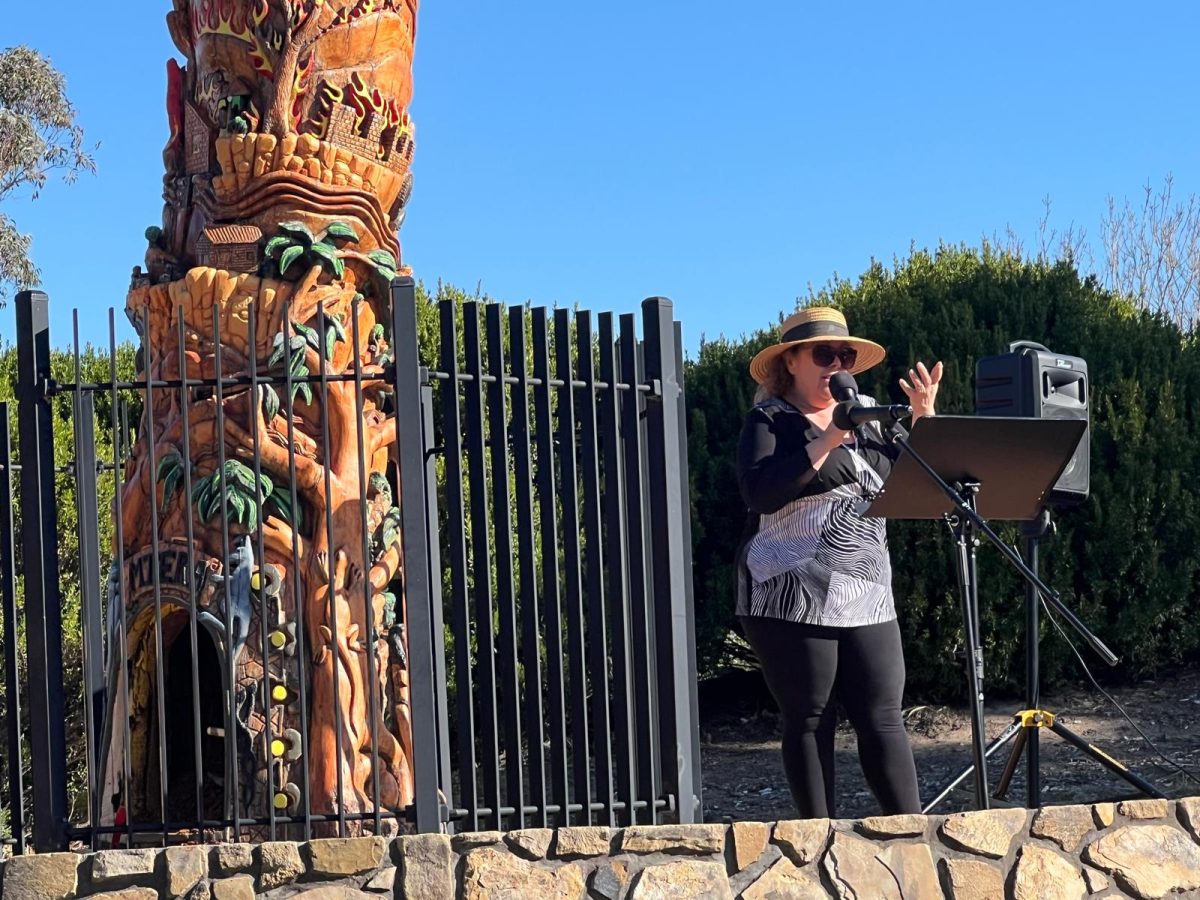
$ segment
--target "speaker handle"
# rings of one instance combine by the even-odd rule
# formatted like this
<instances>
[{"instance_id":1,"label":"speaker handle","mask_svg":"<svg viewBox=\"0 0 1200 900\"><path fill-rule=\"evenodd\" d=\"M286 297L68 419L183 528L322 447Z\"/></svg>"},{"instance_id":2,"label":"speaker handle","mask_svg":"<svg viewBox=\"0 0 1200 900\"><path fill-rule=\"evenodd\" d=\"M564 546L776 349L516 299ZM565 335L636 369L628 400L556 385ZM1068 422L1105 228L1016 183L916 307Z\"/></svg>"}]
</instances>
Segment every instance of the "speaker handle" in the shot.
<instances>
[{"instance_id":1,"label":"speaker handle","mask_svg":"<svg viewBox=\"0 0 1200 900\"><path fill-rule=\"evenodd\" d=\"M1047 347L1037 342L1025 340L1020 340L1009 343L1009 352L1014 352L1021 349L1032 349L1044 352L1050 352Z\"/></svg>"}]
</instances>

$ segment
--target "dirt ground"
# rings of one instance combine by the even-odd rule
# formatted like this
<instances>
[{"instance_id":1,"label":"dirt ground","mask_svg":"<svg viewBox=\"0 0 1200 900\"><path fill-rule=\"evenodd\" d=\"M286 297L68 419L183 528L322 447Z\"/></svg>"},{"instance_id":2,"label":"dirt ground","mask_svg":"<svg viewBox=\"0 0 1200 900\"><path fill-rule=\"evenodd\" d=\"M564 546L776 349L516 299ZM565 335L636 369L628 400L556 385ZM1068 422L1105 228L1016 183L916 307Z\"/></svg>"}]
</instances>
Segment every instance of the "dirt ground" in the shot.
<instances>
[{"instance_id":1,"label":"dirt ground","mask_svg":"<svg viewBox=\"0 0 1200 900\"><path fill-rule=\"evenodd\" d=\"M1200 668L1175 673L1132 686L1106 689L1165 755L1190 770L1192 779L1164 761L1106 699L1090 686L1044 694L1040 707L1055 713L1062 724L1157 786L1170 798L1200 796ZM796 817L781 764L778 715L756 696L731 712L727 690L706 696L701 690L701 740L705 821L772 821ZM914 751L922 801L929 804L971 761L970 715L966 708L919 706L904 711ZM1136 788L1045 728L1040 739L1043 800L1046 805L1098 802L1140 796ZM843 722L837 733L837 818L858 818L879 813L858 766L853 730ZM987 741L1002 733L1023 703L1008 698L985 703ZM969 778L931 812L946 813L975 808L973 781ZM1023 753L1007 794L1012 805L1025 805L1027 765ZM1009 755L1011 742L988 759L989 782L995 789ZM739 681L738 696L757 695L761 677L747 672Z\"/></svg>"}]
</instances>

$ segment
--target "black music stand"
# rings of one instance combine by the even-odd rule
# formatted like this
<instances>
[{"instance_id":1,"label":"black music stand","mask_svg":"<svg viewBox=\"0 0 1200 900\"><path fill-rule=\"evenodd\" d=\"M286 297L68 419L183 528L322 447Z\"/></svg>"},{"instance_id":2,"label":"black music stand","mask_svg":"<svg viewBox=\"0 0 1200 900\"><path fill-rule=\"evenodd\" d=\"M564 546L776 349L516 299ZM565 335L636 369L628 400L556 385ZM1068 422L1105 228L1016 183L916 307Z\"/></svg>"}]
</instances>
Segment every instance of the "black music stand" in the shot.
<instances>
[{"instance_id":1,"label":"black music stand","mask_svg":"<svg viewBox=\"0 0 1200 900\"><path fill-rule=\"evenodd\" d=\"M1080 420L953 416L919 418L908 435L896 428L891 440L902 450L893 471L864 515L900 519L945 519L952 529L956 547L956 568L966 640L968 686L970 691L973 765L936 799L925 807L926 812L974 771L977 809L989 808L986 758L1013 735L1009 733L986 748L983 712L983 659L979 633L976 552L980 535L996 546L1033 588L1112 666L1118 659L1063 603L1014 550L993 531L984 518L1029 521L1041 515L1046 497L1069 462L1087 424Z\"/></svg>"}]
</instances>

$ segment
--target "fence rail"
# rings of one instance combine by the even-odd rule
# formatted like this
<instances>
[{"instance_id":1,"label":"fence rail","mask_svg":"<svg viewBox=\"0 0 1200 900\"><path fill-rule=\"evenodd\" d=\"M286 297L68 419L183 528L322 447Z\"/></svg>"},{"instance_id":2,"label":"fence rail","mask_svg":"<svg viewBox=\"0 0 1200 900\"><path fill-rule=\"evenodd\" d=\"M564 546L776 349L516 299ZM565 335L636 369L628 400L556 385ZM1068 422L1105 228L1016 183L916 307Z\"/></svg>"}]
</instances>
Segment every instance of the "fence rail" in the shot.
<instances>
[{"instance_id":1,"label":"fence rail","mask_svg":"<svg viewBox=\"0 0 1200 900\"><path fill-rule=\"evenodd\" d=\"M266 310L248 303L240 327L214 306L211 324L189 321L183 306L134 315L142 341L136 367L125 365L110 312L108 357L83 357L76 328L70 357L52 355L46 295L28 291L17 297L19 361L14 403L0 403L0 579L6 755L0 838L17 851L199 840L252 840L396 830L465 830L699 820L700 798L681 349L670 301L654 297L642 303L642 339L634 315L418 301L411 279L400 278L377 309L362 297L296 322L285 307L277 336L265 334ZM54 417L70 418L70 439L55 444ZM418 347L418 334L432 331L436 347Z\"/></svg>"}]
</instances>

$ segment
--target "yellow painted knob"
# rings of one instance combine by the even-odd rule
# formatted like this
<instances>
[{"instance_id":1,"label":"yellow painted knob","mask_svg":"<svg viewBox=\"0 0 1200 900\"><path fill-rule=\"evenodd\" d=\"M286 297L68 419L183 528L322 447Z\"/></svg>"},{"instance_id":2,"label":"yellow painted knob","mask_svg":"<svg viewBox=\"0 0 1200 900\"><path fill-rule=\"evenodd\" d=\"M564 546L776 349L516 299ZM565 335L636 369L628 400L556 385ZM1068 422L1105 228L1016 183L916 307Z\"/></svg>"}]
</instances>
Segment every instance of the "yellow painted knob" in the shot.
<instances>
[{"instance_id":1,"label":"yellow painted knob","mask_svg":"<svg viewBox=\"0 0 1200 900\"><path fill-rule=\"evenodd\" d=\"M283 685L275 685L272 690L272 697L275 702L282 703L288 699L288 689Z\"/></svg>"},{"instance_id":2,"label":"yellow painted knob","mask_svg":"<svg viewBox=\"0 0 1200 900\"><path fill-rule=\"evenodd\" d=\"M287 644L288 636L282 631L278 630L271 633L269 640L273 648L277 649L281 649Z\"/></svg>"},{"instance_id":3,"label":"yellow painted knob","mask_svg":"<svg viewBox=\"0 0 1200 900\"><path fill-rule=\"evenodd\" d=\"M276 739L271 742L271 751L273 756L280 757L284 755L287 749L285 744L281 739Z\"/></svg>"},{"instance_id":4,"label":"yellow painted knob","mask_svg":"<svg viewBox=\"0 0 1200 900\"><path fill-rule=\"evenodd\" d=\"M278 810L285 810L289 804L289 797L284 792L277 792L274 797L274 807Z\"/></svg>"},{"instance_id":5,"label":"yellow painted knob","mask_svg":"<svg viewBox=\"0 0 1200 900\"><path fill-rule=\"evenodd\" d=\"M255 571L250 578L250 583L252 590L256 591L261 590L262 584L262 578L261 571Z\"/></svg>"}]
</instances>

